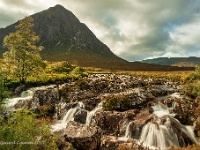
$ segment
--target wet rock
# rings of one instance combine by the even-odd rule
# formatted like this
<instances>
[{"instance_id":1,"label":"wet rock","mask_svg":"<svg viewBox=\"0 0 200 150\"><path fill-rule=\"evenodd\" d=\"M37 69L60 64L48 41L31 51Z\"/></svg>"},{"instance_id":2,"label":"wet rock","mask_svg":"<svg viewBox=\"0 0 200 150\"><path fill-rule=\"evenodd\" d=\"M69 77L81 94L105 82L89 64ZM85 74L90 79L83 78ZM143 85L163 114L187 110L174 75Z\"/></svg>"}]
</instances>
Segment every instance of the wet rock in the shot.
<instances>
[{"instance_id":1,"label":"wet rock","mask_svg":"<svg viewBox=\"0 0 200 150\"><path fill-rule=\"evenodd\" d=\"M120 135L124 135L125 131L124 124L127 123L127 120L131 120L133 119L135 115L134 110L131 110L123 112L111 111L101 111L97 112L95 116L94 117L95 121L98 127L99 126L104 132L104 134L110 134L118 136Z\"/></svg>"},{"instance_id":2,"label":"wet rock","mask_svg":"<svg viewBox=\"0 0 200 150\"><path fill-rule=\"evenodd\" d=\"M101 102L101 99L94 97L93 98L87 99L85 99L82 101L85 106L85 109L90 111L94 109L97 105L97 104Z\"/></svg>"},{"instance_id":3,"label":"wet rock","mask_svg":"<svg viewBox=\"0 0 200 150\"><path fill-rule=\"evenodd\" d=\"M84 124L86 123L87 111L85 110L81 110L77 112L74 117L74 121Z\"/></svg>"},{"instance_id":4,"label":"wet rock","mask_svg":"<svg viewBox=\"0 0 200 150\"><path fill-rule=\"evenodd\" d=\"M14 94L19 95L25 90L25 85L20 85L15 89Z\"/></svg>"},{"instance_id":5,"label":"wet rock","mask_svg":"<svg viewBox=\"0 0 200 150\"><path fill-rule=\"evenodd\" d=\"M130 121L129 133L130 131L129 136L130 137L135 139L139 139L143 128L145 124L147 124L153 117L152 115L147 112L149 111L145 111L143 112L142 112L136 115L135 120L131 122Z\"/></svg>"},{"instance_id":6,"label":"wet rock","mask_svg":"<svg viewBox=\"0 0 200 150\"><path fill-rule=\"evenodd\" d=\"M66 142L64 137L60 137L57 141L56 143L58 147L59 150L73 150L73 147L71 143L67 142Z\"/></svg>"},{"instance_id":7,"label":"wet rock","mask_svg":"<svg viewBox=\"0 0 200 150\"><path fill-rule=\"evenodd\" d=\"M56 104L60 102L59 98L59 94L57 90L58 89L48 89L44 90L40 90L36 91L34 95L33 96L33 100L36 105L37 106L41 106L45 105Z\"/></svg>"},{"instance_id":8,"label":"wet rock","mask_svg":"<svg viewBox=\"0 0 200 150\"><path fill-rule=\"evenodd\" d=\"M21 100L17 102L14 106L15 109L20 109L25 108L29 109L32 108L33 103L32 99L27 100L25 101L26 100Z\"/></svg>"},{"instance_id":9,"label":"wet rock","mask_svg":"<svg viewBox=\"0 0 200 150\"><path fill-rule=\"evenodd\" d=\"M65 130L64 128L64 132L63 136L65 137L65 140L73 144L73 145L76 149L83 150L95 150L99 148L100 144L101 135L102 135L101 129L96 126L97 127L89 127L79 123L71 121L72 122L69 122L66 128Z\"/></svg>"},{"instance_id":10,"label":"wet rock","mask_svg":"<svg viewBox=\"0 0 200 150\"><path fill-rule=\"evenodd\" d=\"M102 136L101 141L101 145L99 149L102 150L137 150L139 149L139 145L137 145L136 141L134 139L130 139L128 140L121 137L119 138L115 136L111 136L107 135L108 136L104 135L106 136Z\"/></svg>"},{"instance_id":11,"label":"wet rock","mask_svg":"<svg viewBox=\"0 0 200 150\"><path fill-rule=\"evenodd\" d=\"M149 91L153 96L157 97L166 96L168 93L168 91L161 88L154 88Z\"/></svg>"}]
</instances>

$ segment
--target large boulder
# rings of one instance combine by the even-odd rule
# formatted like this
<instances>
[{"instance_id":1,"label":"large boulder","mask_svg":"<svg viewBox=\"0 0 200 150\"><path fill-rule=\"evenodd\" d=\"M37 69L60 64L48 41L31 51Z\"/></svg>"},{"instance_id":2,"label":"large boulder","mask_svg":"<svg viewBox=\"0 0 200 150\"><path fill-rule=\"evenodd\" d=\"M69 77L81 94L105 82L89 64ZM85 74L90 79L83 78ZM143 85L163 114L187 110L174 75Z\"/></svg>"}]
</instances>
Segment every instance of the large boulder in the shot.
<instances>
[{"instance_id":1,"label":"large boulder","mask_svg":"<svg viewBox=\"0 0 200 150\"><path fill-rule=\"evenodd\" d=\"M126 125L129 120L133 120L135 115L135 114L134 110L130 110L128 111L123 112L111 111L100 111L95 114L94 119L98 127L99 126L104 132L104 134L109 134L118 136L119 135L124 135L125 133L126 128L123 126Z\"/></svg>"},{"instance_id":2,"label":"large boulder","mask_svg":"<svg viewBox=\"0 0 200 150\"><path fill-rule=\"evenodd\" d=\"M100 128L96 126L94 127L90 127L77 122L71 121L70 121L67 126L65 130L64 128L64 132L63 136L65 137L65 140L73 144L74 147L79 150L95 150L99 148L100 144L100 143L102 132Z\"/></svg>"},{"instance_id":3,"label":"large boulder","mask_svg":"<svg viewBox=\"0 0 200 150\"><path fill-rule=\"evenodd\" d=\"M40 90L36 91L33 96L33 100L36 106L50 105L59 103L60 102L58 90L54 88L52 89L51 87L50 89Z\"/></svg>"}]
</instances>

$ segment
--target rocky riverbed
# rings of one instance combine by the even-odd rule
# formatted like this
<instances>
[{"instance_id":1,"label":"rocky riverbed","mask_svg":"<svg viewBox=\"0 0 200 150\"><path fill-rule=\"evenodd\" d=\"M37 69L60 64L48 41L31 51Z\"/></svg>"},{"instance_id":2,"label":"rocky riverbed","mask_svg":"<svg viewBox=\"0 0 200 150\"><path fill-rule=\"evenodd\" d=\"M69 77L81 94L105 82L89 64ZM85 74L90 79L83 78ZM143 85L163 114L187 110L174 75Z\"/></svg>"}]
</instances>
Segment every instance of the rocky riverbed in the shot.
<instances>
[{"instance_id":1,"label":"rocky riverbed","mask_svg":"<svg viewBox=\"0 0 200 150\"><path fill-rule=\"evenodd\" d=\"M190 103L192 106L184 107L189 100L182 95L180 91L182 87L181 83L171 81L166 78L148 78L136 77L129 75L101 74L92 74L87 77L76 80L70 79L66 82L41 88L33 88L23 92L21 97L10 100L8 104L10 110L26 108L50 118L55 121L51 124L52 128L52 134L59 133L60 135L59 149L66 149L66 142L71 142L76 149L85 150L93 150L97 149L104 150L137 149L145 148L156 149L166 149L172 146L179 147L183 147L189 144L197 143L195 136L194 131L198 131L198 127L192 126L196 119L188 116L188 113L193 113L196 103Z\"/></svg>"}]
</instances>

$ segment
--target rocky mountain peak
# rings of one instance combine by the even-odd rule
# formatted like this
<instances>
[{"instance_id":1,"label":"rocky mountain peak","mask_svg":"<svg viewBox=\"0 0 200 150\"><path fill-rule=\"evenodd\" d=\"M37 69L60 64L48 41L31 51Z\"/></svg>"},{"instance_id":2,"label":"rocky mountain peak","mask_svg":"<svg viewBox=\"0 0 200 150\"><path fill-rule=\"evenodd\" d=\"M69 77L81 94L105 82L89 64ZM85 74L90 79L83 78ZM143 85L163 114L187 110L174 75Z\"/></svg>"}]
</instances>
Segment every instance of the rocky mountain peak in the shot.
<instances>
[{"instance_id":1,"label":"rocky mountain peak","mask_svg":"<svg viewBox=\"0 0 200 150\"><path fill-rule=\"evenodd\" d=\"M101 42L85 24L80 22L78 18L70 11L66 9L60 5L55 5L55 6L43 11L37 13L32 15L34 19L34 29L36 33L40 38L40 43L37 44L44 46L44 50L41 52L43 59L51 61L62 61L64 60L84 66L94 66L98 67L102 65L106 65L113 64L113 62L126 62L126 61L116 56L105 44ZM0 29L0 43L2 43L4 37L11 32L16 32L14 27L17 23L9 26L8 28ZM6 50L0 47L0 51L4 51Z\"/></svg>"}]
</instances>

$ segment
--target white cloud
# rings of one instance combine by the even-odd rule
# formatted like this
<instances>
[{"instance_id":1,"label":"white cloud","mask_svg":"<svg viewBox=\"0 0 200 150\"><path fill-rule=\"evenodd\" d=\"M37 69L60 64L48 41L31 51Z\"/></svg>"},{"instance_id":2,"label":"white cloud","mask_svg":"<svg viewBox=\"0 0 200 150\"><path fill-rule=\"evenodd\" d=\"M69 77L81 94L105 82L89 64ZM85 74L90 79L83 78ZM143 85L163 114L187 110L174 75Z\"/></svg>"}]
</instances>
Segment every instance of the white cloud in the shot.
<instances>
[{"instance_id":1,"label":"white cloud","mask_svg":"<svg viewBox=\"0 0 200 150\"><path fill-rule=\"evenodd\" d=\"M174 29L169 32L170 38L169 44L166 48L166 54L163 55L166 56L180 56L178 57L185 56L200 56L199 53L200 55L200 20L197 18L192 21L194 22L187 23L179 26L175 26Z\"/></svg>"}]
</instances>

